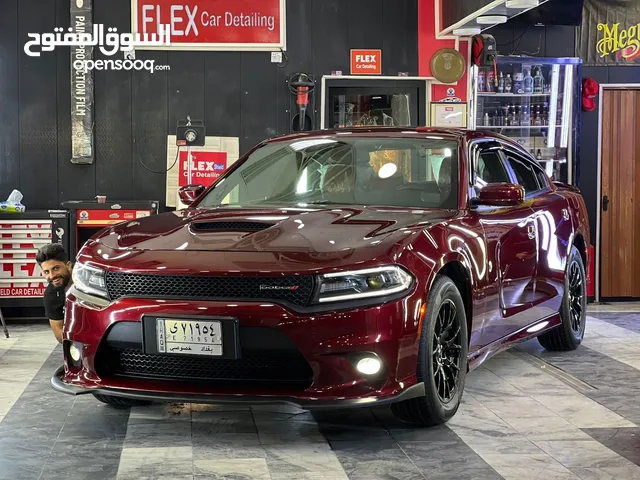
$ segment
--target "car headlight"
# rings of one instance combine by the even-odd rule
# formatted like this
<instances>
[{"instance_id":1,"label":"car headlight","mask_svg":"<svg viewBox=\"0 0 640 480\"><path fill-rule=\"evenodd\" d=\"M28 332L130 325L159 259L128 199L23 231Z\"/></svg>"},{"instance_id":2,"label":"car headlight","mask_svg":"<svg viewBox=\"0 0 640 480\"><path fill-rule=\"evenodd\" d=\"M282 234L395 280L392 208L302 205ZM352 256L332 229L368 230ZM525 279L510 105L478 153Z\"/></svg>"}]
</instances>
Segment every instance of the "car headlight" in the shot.
<instances>
[{"instance_id":1,"label":"car headlight","mask_svg":"<svg viewBox=\"0 0 640 480\"><path fill-rule=\"evenodd\" d=\"M399 266L385 266L374 268L325 274L320 277L320 283L316 300L320 303L363 299L386 296L408 291L413 282L413 277Z\"/></svg>"},{"instance_id":2,"label":"car headlight","mask_svg":"<svg viewBox=\"0 0 640 480\"><path fill-rule=\"evenodd\" d=\"M82 292L103 298L107 298L105 272L97 268L80 263L76 263L73 268L72 273L72 277L75 288Z\"/></svg>"}]
</instances>

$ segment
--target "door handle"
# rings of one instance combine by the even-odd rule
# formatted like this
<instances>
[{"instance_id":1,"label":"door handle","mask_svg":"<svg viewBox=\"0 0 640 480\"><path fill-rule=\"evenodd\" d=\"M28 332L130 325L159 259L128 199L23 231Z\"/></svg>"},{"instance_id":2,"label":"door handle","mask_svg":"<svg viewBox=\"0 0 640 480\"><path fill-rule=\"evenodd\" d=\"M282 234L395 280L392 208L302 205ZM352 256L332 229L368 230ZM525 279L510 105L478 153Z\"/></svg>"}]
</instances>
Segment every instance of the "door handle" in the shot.
<instances>
[{"instance_id":1,"label":"door handle","mask_svg":"<svg viewBox=\"0 0 640 480\"><path fill-rule=\"evenodd\" d=\"M528 238L530 239L534 239L536 235L535 233L535 229L534 225L530 224L528 227Z\"/></svg>"},{"instance_id":2,"label":"door handle","mask_svg":"<svg viewBox=\"0 0 640 480\"><path fill-rule=\"evenodd\" d=\"M608 210L609 198L606 194L603 198L602 203L602 209L605 213Z\"/></svg>"}]
</instances>

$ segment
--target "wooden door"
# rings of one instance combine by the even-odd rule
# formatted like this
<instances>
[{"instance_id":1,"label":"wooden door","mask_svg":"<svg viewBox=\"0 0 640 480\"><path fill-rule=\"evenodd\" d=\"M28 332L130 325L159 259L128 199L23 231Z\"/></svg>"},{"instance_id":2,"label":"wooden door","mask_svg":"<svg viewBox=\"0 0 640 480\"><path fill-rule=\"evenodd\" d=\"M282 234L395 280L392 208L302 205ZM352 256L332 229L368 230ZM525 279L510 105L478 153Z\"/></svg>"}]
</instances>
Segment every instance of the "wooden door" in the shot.
<instances>
[{"instance_id":1,"label":"wooden door","mask_svg":"<svg viewBox=\"0 0 640 480\"><path fill-rule=\"evenodd\" d=\"M601 296L605 298L640 298L640 90L605 90L603 100L602 123L602 167L601 229Z\"/></svg>"}]
</instances>

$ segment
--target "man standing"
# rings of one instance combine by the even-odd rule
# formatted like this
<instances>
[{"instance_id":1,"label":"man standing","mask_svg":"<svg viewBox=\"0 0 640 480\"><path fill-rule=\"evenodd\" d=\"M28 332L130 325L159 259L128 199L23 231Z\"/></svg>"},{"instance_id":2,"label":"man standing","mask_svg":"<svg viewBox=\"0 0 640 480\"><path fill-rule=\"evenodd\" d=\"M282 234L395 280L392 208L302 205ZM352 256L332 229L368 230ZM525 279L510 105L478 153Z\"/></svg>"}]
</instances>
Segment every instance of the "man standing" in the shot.
<instances>
[{"instance_id":1,"label":"man standing","mask_svg":"<svg viewBox=\"0 0 640 480\"><path fill-rule=\"evenodd\" d=\"M66 292L72 285L72 263L69 261L68 256L61 244L54 243L46 245L40 248L36 256L36 260L42 270L45 277L49 284L44 294L43 301L46 315L49 320L53 333L59 343L62 343L62 338L64 322L64 311Z\"/></svg>"}]
</instances>

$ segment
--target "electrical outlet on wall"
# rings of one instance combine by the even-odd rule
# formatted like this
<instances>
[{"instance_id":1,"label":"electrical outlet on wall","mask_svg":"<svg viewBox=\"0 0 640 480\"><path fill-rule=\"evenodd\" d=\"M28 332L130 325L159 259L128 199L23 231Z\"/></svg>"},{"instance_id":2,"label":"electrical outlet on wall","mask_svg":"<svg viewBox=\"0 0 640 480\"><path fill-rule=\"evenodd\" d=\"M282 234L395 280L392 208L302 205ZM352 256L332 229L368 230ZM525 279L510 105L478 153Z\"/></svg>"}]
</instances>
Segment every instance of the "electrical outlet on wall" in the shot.
<instances>
[{"instance_id":1,"label":"electrical outlet on wall","mask_svg":"<svg viewBox=\"0 0 640 480\"><path fill-rule=\"evenodd\" d=\"M271 52L271 63L282 63L283 59L283 55L281 51L277 52Z\"/></svg>"}]
</instances>

